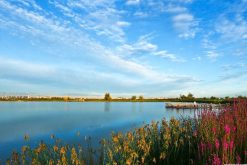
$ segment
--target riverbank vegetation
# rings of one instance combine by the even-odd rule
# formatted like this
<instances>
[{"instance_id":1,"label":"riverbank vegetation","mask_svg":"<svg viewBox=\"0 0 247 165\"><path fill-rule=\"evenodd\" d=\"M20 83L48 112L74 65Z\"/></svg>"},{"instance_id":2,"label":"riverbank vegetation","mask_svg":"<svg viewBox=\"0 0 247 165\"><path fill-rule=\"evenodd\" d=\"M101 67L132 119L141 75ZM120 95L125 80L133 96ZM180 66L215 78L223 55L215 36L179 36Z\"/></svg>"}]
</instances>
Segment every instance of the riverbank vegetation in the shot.
<instances>
[{"instance_id":1,"label":"riverbank vegetation","mask_svg":"<svg viewBox=\"0 0 247 165\"><path fill-rule=\"evenodd\" d=\"M62 102L193 102L195 101L199 103L208 103L221 104L230 103L234 100L233 99L232 97L213 97L215 96L207 97L201 97L203 98L198 97L194 97L193 94L189 93L188 95L180 95L179 97L171 98L160 97L158 98L146 98L142 95L138 96L124 97L112 97L110 93L106 93L103 98L95 98L79 97L59 96L8 96L0 96L0 101L41 101ZM238 96L238 98L247 98L246 96Z\"/></svg>"},{"instance_id":2,"label":"riverbank vegetation","mask_svg":"<svg viewBox=\"0 0 247 165\"><path fill-rule=\"evenodd\" d=\"M57 141L52 145L47 145L42 142L35 149L28 146L23 146L21 153L14 152L6 164L53 164L64 165L71 164L75 165L82 164L107 164L111 165L124 164L130 165L135 164L215 164L213 165L247 163L247 99L235 99L233 104L220 111L211 111L207 110L195 111L195 118L190 118L172 119L168 121L164 119L159 122L153 122L149 124L130 132L124 133L114 133L110 139L101 141L100 149L94 150L91 146L89 141L87 148L80 145L64 145Z\"/></svg>"}]
</instances>

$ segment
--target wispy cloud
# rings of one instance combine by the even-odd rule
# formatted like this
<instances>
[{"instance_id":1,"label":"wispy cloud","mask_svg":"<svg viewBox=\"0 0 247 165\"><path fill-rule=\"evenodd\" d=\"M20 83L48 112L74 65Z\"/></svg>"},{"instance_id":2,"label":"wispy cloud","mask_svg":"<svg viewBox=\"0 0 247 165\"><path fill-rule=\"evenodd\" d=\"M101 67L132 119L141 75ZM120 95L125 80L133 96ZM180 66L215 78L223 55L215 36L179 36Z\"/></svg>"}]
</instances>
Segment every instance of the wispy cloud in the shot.
<instances>
[{"instance_id":1,"label":"wispy cloud","mask_svg":"<svg viewBox=\"0 0 247 165\"><path fill-rule=\"evenodd\" d=\"M114 1L107 1L103 0L101 1L94 1L94 2L86 0L87 1L68 1L67 3L63 3L59 1L55 0L50 0L50 4L52 4L57 8L66 16L73 20L73 22L81 27L86 30L90 30L94 32L98 35L100 36L102 35L110 39L110 41L115 42L124 42L125 40L125 35L124 28L127 27L131 25L129 22L122 20L122 16L124 13L124 11L119 11L116 7L114 3Z\"/></svg>"},{"instance_id":2,"label":"wispy cloud","mask_svg":"<svg viewBox=\"0 0 247 165\"><path fill-rule=\"evenodd\" d=\"M188 3L192 3L194 1L190 0L170 0L172 1L168 1L168 3L163 4L162 9L161 11L164 12L169 13L171 17L173 25L173 26L177 32L179 37L185 39L194 38L199 28L198 29L199 22L195 17L189 10L187 6Z\"/></svg>"},{"instance_id":3,"label":"wispy cloud","mask_svg":"<svg viewBox=\"0 0 247 165\"><path fill-rule=\"evenodd\" d=\"M246 45L247 41L246 42L245 36L247 33L247 23L244 14L247 10L246 4L241 2L237 2L239 3L224 4L226 9L222 12L215 16L203 30L204 32L204 36L201 41L202 48L203 48L207 57L212 61L216 61L220 57L224 57L229 56L227 57L237 56L243 58L245 57L245 53L246 51L243 45Z\"/></svg>"},{"instance_id":4,"label":"wispy cloud","mask_svg":"<svg viewBox=\"0 0 247 165\"><path fill-rule=\"evenodd\" d=\"M222 18L216 25L216 31L221 34L223 38L229 41L230 38L230 41L234 42L239 40L243 40L247 38L247 21L241 17L237 19L236 19L233 21L231 21L226 18Z\"/></svg>"},{"instance_id":5,"label":"wispy cloud","mask_svg":"<svg viewBox=\"0 0 247 165\"><path fill-rule=\"evenodd\" d=\"M107 72L97 71L96 67L93 71L88 67L86 74L83 70L87 67L82 68L74 67L75 68L66 67L58 65L48 65L46 64L33 62L14 59L0 57L0 69L9 72L1 73L0 75L0 79L6 79L18 81L22 81L26 83L35 84L44 84L48 83L50 85L72 85L75 87L82 85L87 86L87 82L101 81L104 83L111 79L113 87L116 84L127 87L138 85L140 82L134 79L130 79L123 74L117 73L111 73Z\"/></svg>"},{"instance_id":6,"label":"wispy cloud","mask_svg":"<svg viewBox=\"0 0 247 165\"><path fill-rule=\"evenodd\" d=\"M159 56L163 58L167 59L174 62L185 62L185 60L183 59L179 59L176 55L169 53L168 52L163 50L164 51L158 51L153 53L154 55Z\"/></svg>"},{"instance_id":7,"label":"wispy cloud","mask_svg":"<svg viewBox=\"0 0 247 165\"><path fill-rule=\"evenodd\" d=\"M247 33L246 10L245 0L238 4L231 2L223 3L222 7L214 6L221 11L203 10L199 13L195 6L202 4L189 0L128 0L124 1L106 0L68 0L64 1L54 0L42 2L30 0L0 1L0 27L2 38L0 57L0 67L2 71L0 75L0 92L8 86L9 90L12 85L1 86L7 81L18 84L38 90L42 86L57 90L62 89L66 86L69 92L76 92L80 90L88 92L103 93L106 89L110 92L121 93L128 91L132 93L158 93L162 91L164 95L169 92L173 94L189 90L209 92L210 86L214 89L229 80L234 81L231 76L240 81L245 80L246 65L243 61L247 59L246 51ZM205 76L207 80L222 79L217 85L202 83L198 77L210 72L210 77ZM209 64L215 61L214 65L209 65L202 69L192 70L202 64ZM217 2L211 1L204 4L207 8ZM221 77L216 77L220 74L219 67L222 72ZM232 62L226 66L226 62ZM227 86L226 89L232 92ZM175 65L179 63L179 68ZM15 43L20 40L19 44Z\"/></svg>"},{"instance_id":8,"label":"wispy cloud","mask_svg":"<svg viewBox=\"0 0 247 165\"><path fill-rule=\"evenodd\" d=\"M145 18L149 16L149 13L140 11L136 11L133 15L136 17L143 18Z\"/></svg>"},{"instance_id":9,"label":"wispy cloud","mask_svg":"<svg viewBox=\"0 0 247 165\"><path fill-rule=\"evenodd\" d=\"M211 61L216 61L217 59L220 55L220 54L215 51L208 51L207 50L206 55Z\"/></svg>"},{"instance_id":10,"label":"wispy cloud","mask_svg":"<svg viewBox=\"0 0 247 165\"><path fill-rule=\"evenodd\" d=\"M224 11L226 12L221 13L217 20L216 19L215 28L216 32L220 34L224 41L225 39L226 41L227 42L236 42L247 39L246 38L247 32L247 24L246 17L247 7L247 3L244 1L231 5L229 5L228 10Z\"/></svg>"},{"instance_id":11,"label":"wispy cloud","mask_svg":"<svg viewBox=\"0 0 247 165\"><path fill-rule=\"evenodd\" d=\"M34 0L16 0L18 3L26 7L30 8L31 7L36 10L41 11L42 9L39 5L38 6Z\"/></svg>"},{"instance_id":12,"label":"wispy cloud","mask_svg":"<svg viewBox=\"0 0 247 165\"><path fill-rule=\"evenodd\" d=\"M27 36L31 34L36 37L39 36L38 38L42 37L49 42L59 42L72 49L75 48L81 51L80 56L85 56L89 54L95 58L99 59L101 61L105 61L98 67L105 67L114 69L116 73L112 73L110 77L98 73L92 74L85 74L82 68L79 72L75 70L69 71L64 71L58 72L56 68L52 76L56 79L59 74L59 82L73 83L71 80L79 82L85 81L78 75L85 75L85 79L89 79L96 80L91 75L98 78L116 80L118 84L122 84L118 81L127 80L126 84L136 84L141 83L142 80L148 80L149 82L156 83L185 82L193 82L197 80L189 75L168 75L155 70L151 67L132 60L127 58L123 58L112 49L98 42L84 32L84 30L73 26L69 23L65 23L54 15L46 15L44 11L35 12L13 5L10 3L1 1L0 4L5 11L12 15L11 16L12 20L6 20L2 16L1 19L4 23L5 28L7 28ZM159 51L163 51L158 49L157 45L151 43L147 36L143 36L133 45L126 43L122 44L124 50L128 50L132 54L135 52L149 52L153 54L159 55L172 61L176 61L176 56L165 51L157 53ZM98 11L90 13L89 17L104 19L108 20L107 14L114 15L115 9L106 13L100 18L101 10L96 10ZM121 22L118 18L115 21L114 27L125 27L129 25L127 22ZM127 74L134 74L139 76L139 80L133 80L133 78L128 78ZM26 22L25 26L19 20L21 20ZM73 78L71 73L76 73ZM19 74L18 69L16 69L16 73ZM29 74L32 75L40 75L38 74ZM98 26L102 26L101 22ZM6 67L5 70L9 70ZM50 77L46 78L50 80ZM62 76L64 80L61 80ZM46 75L45 72L41 71Z\"/></svg>"},{"instance_id":13,"label":"wispy cloud","mask_svg":"<svg viewBox=\"0 0 247 165\"><path fill-rule=\"evenodd\" d=\"M160 50L158 46L154 44L150 41L152 37L149 35L142 35L135 43L131 44L124 44L117 48L118 53L123 56L136 55L152 55L161 57L169 60L173 62L185 62L185 60L181 58L180 58L174 54L167 52L169 51L164 50Z\"/></svg>"},{"instance_id":14,"label":"wispy cloud","mask_svg":"<svg viewBox=\"0 0 247 165\"><path fill-rule=\"evenodd\" d=\"M247 75L247 71L245 70L246 71L242 71L229 74L230 73L219 76L220 77L220 81L227 81L231 80L238 81L240 77L241 78L246 77Z\"/></svg>"},{"instance_id":15,"label":"wispy cloud","mask_svg":"<svg viewBox=\"0 0 247 165\"><path fill-rule=\"evenodd\" d=\"M140 0L127 0L126 4L129 5L138 5L140 2Z\"/></svg>"},{"instance_id":16,"label":"wispy cloud","mask_svg":"<svg viewBox=\"0 0 247 165\"><path fill-rule=\"evenodd\" d=\"M149 41L150 39L145 36L141 36L136 43L132 44L125 44L121 45L118 49L120 52L120 53L128 55L143 53L145 53L149 52L149 53L157 50L158 49L157 45L153 44Z\"/></svg>"},{"instance_id":17,"label":"wispy cloud","mask_svg":"<svg viewBox=\"0 0 247 165\"><path fill-rule=\"evenodd\" d=\"M178 0L178 2L187 3L192 3L194 1L192 0Z\"/></svg>"},{"instance_id":18,"label":"wispy cloud","mask_svg":"<svg viewBox=\"0 0 247 165\"><path fill-rule=\"evenodd\" d=\"M174 13L179 13L186 12L189 10L185 7L177 5L170 4L166 6L164 10L165 12Z\"/></svg>"},{"instance_id":19,"label":"wispy cloud","mask_svg":"<svg viewBox=\"0 0 247 165\"><path fill-rule=\"evenodd\" d=\"M194 18L194 16L188 13L182 13L175 15L172 19L174 27L176 28L179 33L179 37L187 39L190 38L194 38L198 29L197 28L198 23Z\"/></svg>"},{"instance_id":20,"label":"wispy cloud","mask_svg":"<svg viewBox=\"0 0 247 165\"><path fill-rule=\"evenodd\" d=\"M131 25L131 23L124 21L118 21L116 22L117 26L122 27L127 27Z\"/></svg>"},{"instance_id":21,"label":"wispy cloud","mask_svg":"<svg viewBox=\"0 0 247 165\"><path fill-rule=\"evenodd\" d=\"M195 56L197 57L193 57L192 60L199 61L203 60L202 59L202 57L200 56Z\"/></svg>"},{"instance_id":22,"label":"wispy cloud","mask_svg":"<svg viewBox=\"0 0 247 165\"><path fill-rule=\"evenodd\" d=\"M89 0L68 0L66 4L71 7L74 8L74 7L77 8L89 11L97 9L104 8L110 6L114 4L114 1L102 0L97 0L93 1Z\"/></svg>"},{"instance_id":23,"label":"wispy cloud","mask_svg":"<svg viewBox=\"0 0 247 165\"><path fill-rule=\"evenodd\" d=\"M222 72L221 70L221 75L219 77L220 80L218 81L231 81L242 82L239 80L246 78L247 78L247 64L245 62L241 61L242 62L233 62L230 64L226 64L221 66Z\"/></svg>"},{"instance_id":24,"label":"wispy cloud","mask_svg":"<svg viewBox=\"0 0 247 165\"><path fill-rule=\"evenodd\" d=\"M204 49L215 50L217 47L215 43L214 43L210 40L208 35L204 37L201 42L202 46Z\"/></svg>"},{"instance_id":25,"label":"wispy cloud","mask_svg":"<svg viewBox=\"0 0 247 165\"><path fill-rule=\"evenodd\" d=\"M229 71L236 70L244 68L247 68L247 64L243 62L237 62L239 63L231 64L226 64L221 66L224 71Z\"/></svg>"}]
</instances>

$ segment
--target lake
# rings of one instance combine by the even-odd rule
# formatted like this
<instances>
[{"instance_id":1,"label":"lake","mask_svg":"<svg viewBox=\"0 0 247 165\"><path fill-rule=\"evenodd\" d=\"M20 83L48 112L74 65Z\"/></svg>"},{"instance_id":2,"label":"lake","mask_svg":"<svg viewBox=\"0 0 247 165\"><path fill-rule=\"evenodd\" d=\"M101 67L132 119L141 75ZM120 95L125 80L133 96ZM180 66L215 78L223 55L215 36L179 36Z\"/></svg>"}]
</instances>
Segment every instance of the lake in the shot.
<instances>
[{"instance_id":1,"label":"lake","mask_svg":"<svg viewBox=\"0 0 247 165\"><path fill-rule=\"evenodd\" d=\"M112 131L120 131L125 132L149 123L152 121L157 121L163 118L169 119L173 117L177 118L181 116L194 116L194 110L173 110L165 108L165 103L157 102L80 102L0 102L0 159L5 159L14 150L20 151L21 147L26 144L33 146L37 145L42 139L47 143L52 143L52 139L49 137L53 134L64 142L69 144L80 143L86 138L91 136L96 146L99 139L109 137ZM30 141L24 141L24 135L28 135L30 137ZM81 134L78 136L78 131Z\"/></svg>"}]
</instances>

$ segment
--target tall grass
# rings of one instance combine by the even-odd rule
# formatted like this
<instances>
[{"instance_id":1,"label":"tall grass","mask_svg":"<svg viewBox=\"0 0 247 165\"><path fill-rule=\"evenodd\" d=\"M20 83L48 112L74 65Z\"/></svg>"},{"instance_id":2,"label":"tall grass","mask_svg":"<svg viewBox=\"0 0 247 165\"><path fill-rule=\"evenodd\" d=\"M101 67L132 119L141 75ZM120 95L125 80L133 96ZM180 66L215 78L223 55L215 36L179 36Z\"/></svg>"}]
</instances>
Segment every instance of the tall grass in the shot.
<instances>
[{"instance_id":1,"label":"tall grass","mask_svg":"<svg viewBox=\"0 0 247 165\"><path fill-rule=\"evenodd\" d=\"M13 153L7 164L57 164L61 165L72 164L107 164L112 165L121 164L125 164L129 165L134 164L210 164L219 165L228 163L247 163L247 100L234 100L233 105L227 106L224 110L218 111L203 110L196 114L195 118L181 119L178 120L173 118L169 121L163 120L159 122L153 122L140 128L134 130L125 134L119 133L113 134L110 139L101 141L101 148L98 150L93 150L89 143L88 147L84 150L80 145L74 146L56 144L49 146L43 143L33 149L27 146L23 146L21 153Z\"/></svg>"}]
</instances>

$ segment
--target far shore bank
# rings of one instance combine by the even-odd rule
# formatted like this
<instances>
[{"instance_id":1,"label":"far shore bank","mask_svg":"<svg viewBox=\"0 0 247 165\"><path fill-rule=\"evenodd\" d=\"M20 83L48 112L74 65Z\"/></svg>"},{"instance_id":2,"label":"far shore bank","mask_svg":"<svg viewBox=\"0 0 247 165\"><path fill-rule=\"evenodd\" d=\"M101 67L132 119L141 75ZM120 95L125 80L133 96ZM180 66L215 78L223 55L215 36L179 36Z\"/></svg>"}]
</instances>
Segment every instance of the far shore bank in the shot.
<instances>
[{"instance_id":1,"label":"far shore bank","mask_svg":"<svg viewBox=\"0 0 247 165\"><path fill-rule=\"evenodd\" d=\"M50 99L29 98L24 98L26 99L0 99L0 102L189 102L206 103L223 104L230 103L234 100L230 99L210 99L196 98L189 100L182 100L177 98L161 99L144 99L140 100L138 99L134 100L130 99L113 99L109 100L101 99L87 98L83 99L77 98L66 99L62 98Z\"/></svg>"}]
</instances>

